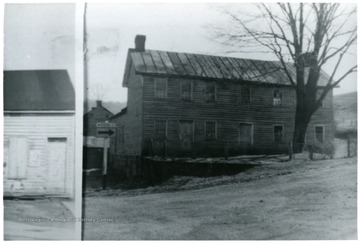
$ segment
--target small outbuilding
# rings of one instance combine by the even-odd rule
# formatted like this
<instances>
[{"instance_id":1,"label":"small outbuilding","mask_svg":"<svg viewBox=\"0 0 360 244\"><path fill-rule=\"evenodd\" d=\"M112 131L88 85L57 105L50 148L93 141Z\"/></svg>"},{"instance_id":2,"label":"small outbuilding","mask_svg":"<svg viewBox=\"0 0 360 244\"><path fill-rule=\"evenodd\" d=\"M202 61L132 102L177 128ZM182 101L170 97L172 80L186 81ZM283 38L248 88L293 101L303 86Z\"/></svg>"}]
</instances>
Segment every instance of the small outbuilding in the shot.
<instances>
[{"instance_id":1,"label":"small outbuilding","mask_svg":"<svg viewBox=\"0 0 360 244\"><path fill-rule=\"evenodd\" d=\"M4 196L21 196L48 195L74 198L74 173L75 165L74 154L75 102L75 92L69 76L67 70L16 70L12 71L4 71L4 165L4 185Z\"/></svg>"}]
</instances>

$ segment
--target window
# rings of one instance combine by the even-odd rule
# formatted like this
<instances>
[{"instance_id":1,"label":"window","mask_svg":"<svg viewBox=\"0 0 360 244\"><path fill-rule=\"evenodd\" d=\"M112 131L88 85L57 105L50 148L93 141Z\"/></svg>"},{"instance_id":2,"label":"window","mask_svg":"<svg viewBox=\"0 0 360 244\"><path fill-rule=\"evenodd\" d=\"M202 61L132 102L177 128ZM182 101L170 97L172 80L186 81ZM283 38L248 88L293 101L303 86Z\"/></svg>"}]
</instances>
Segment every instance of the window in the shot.
<instances>
[{"instance_id":1,"label":"window","mask_svg":"<svg viewBox=\"0 0 360 244\"><path fill-rule=\"evenodd\" d=\"M216 140L216 122L205 122L205 139L208 140L212 140L210 141Z\"/></svg>"},{"instance_id":2,"label":"window","mask_svg":"<svg viewBox=\"0 0 360 244\"><path fill-rule=\"evenodd\" d=\"M275 91L274 89L273 104L275 106L281 106L282 104L282 94L280 90L276 89Z\"/></svg>"},{"instance_id":3,"label":"window","mask_svg":"<svg viewBox=\"0 0 360 244\"><path fill-rule=\"evenodd\" d=\"M206 85L205 94L207 103L208 102L215 102L216 98L216 83L214 82L207 82Z\"/></svg>"},{"instance_id":4,"label":"window","mask_svg":"<svg viewBox=\"0 0 360 244\"><path fill-rule=\"evenodd\" d=\"M9 162L5 162L7 163L7 178L18 179L25 179L26 177L27 170L28 150L28 145L27 138L23 137L12 137L14 138L10 138L8 157Z\"/></svg>"},{"instance_id":5,"label":"window","mask_svg":"<svg viewBox=\"0 0 360 244\"><path fill-rule=\"evenodd\" d=\"M189 80L182 80L181 83L181 99L184 100L188 100L188 101L192 99L192 82Z\"/></svg>"},{"instance_id":6,"label":"window","mask_svg":"<svg viewBox=\"0 0 360 244\"><path fill-rule=\"evenodd\" d=\"M250 92L250 87L246 87L245 86L241 87L241 92L240 96L241 94L240 100L241 98L241 104L250 104L250 96L251 90Z\"/></svg>"},{"instance_id":7,"label":"window","mask_svg":"<svg viewBox=\"0 0 360 244\"><path fill-rule=\"evenodd\" d=\"M315 139L319 142L324 142L324 127L322 126L315 126Z\"/></svg>"},{"instance_id":8,"label":"window","mask_svg":"<svg viewBox=\"0 0 360 244\"><path fill-rule=\"evenodd\" d=\"M155 139L159 141L164 141L166 138L166 130L167 124L166 120L155 120Z\"/></svg>"},{"instance_id":9,"label":"window","mask_svg":"<svg viewBox=\"0 0 360 244\"><path fill-rule=\"evenodd\" d=\"M156 78L155 81L155 97L161 99L165 99L167 96L167 79L165 78Z\"/></svg>"},{"instance_id":10,"label":"window","mask_svg":"<svg viewBox=\"0 0 360 244\"><path fill-rule=\"evenodd\" d=\"M283 142L284 140L284 129L282 125L276 125L273 127L274 137L274 142Z\"/></svg>"}]
</instances>

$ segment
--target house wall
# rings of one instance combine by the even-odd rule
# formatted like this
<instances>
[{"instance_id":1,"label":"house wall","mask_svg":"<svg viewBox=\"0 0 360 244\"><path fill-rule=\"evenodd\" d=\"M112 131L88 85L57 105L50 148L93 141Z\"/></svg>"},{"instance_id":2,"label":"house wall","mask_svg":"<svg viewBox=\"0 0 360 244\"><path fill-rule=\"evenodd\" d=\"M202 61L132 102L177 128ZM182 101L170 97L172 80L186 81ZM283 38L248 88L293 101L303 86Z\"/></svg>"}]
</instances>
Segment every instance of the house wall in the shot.
<instances>
[{"instance_id":1,"label":"house wall","mask_svg":"<svg viewBox=\"0 0 360 244\"><path fill-rule=\"evenodd\" d=\"M74 196L74 170L75 166L74 161L74 114L9 114L5 113L4 118L4 183L3 187L4 191L4 195L29 195L48 194L48 176L51 167L59 167L59 165L53 165L48 159L48 146L49 148L48 138L66 138L66 151L64 175L64 190L50 193L73 198ZM26 175L24 179L9 179L9 174L10 166L9 157L10 139L15 137L22 137L26 138L27 144L27 153L25 162L26 166Z\"/></svg>"},{"instance_id":2,"label":"house wall","mask_svg":"<svg viewBox=\"0 0 360 244\"><path fill-rule=\"evenodd\" d=\"M112 123L116 123L117 127L117 133L115 138L111 138L110 143L110 158L111 162L115 168L120 164L125 164L124 160L128 160L121 156L139 156L142 150L143 134L142 120L143 106L142 108L143 100L143 91L142 93L143 80L141 75L136 75L133 67L131 67L129 76L128 85L128 92L127 111L123 114L110 120Z\"/></svg>"},{"instance_id":3,"label":"house wall","mask_svg":"<svg viewBox=\"0 0 360 244\"><path fill-rule=\"evenodd\" d=\"M226 143L228 143L230 150L235 150L238 145L239 122L253 123L253 150L259 152L267 152L286 151L293 134L296 103L294 90L287 86L261 85L251 85L251 103L247 105L241 104L240 95L241 85L234 82L217 82L217 95L216 102L205 102L205 85L207 81L193 79L193 94L191 102L181 100L180 85L182 78L170 78L168 82L167 99L161 99L155 98L153 77L145 76L143 89L144 93L143 101L143 117L144 142L154 137L154 127L156 118L167 120L167 130L166 149L168 155L181 155L179 148L180 143L179 134L179 120L190 120L194 122L193 132L195 137L192 146L197 154L203 154L209 152L223 154ZM332 137L333 118L332 109L332 94L329 94L323 105L315 115L308 129L307 140L314 138L314 124L320 124L325 126L325 136L329 141ZM217 141L205 141L205 121L215 121L217 125ZM284 139L282 143L274 143L273 125L284 125ZM273 97L274 89L280 89L282 93L282 106L273 106Z\"/></svg>"}]
</instances>

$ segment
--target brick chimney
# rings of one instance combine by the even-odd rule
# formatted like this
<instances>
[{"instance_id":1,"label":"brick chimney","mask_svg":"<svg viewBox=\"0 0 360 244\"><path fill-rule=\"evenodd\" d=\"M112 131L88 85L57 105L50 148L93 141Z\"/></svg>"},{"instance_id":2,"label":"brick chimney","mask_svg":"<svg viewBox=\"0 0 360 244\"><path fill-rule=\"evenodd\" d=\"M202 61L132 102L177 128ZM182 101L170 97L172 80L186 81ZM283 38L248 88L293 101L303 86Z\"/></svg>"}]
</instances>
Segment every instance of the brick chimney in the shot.
<instances>
[{"instance_id":1,"label":"brick chimney","mask_svg":"<svg viewBox=\"0 0 360 244\"><path fill-rule=\"evenodd\" d=\"M145 46L146 36L144 35L136 35L135 40L135 51L140 52L144 52L145 50Z\"/></svg>"}]
</instances>

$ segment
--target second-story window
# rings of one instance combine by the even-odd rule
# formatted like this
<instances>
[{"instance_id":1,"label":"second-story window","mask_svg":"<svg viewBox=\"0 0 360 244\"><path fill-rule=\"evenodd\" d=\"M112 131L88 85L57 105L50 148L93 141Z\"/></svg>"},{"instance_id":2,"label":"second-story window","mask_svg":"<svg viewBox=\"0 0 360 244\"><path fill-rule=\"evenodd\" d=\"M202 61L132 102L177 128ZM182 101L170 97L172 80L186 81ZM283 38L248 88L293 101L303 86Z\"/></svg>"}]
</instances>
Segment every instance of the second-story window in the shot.
<instances>
[{"instance_id":1,"label":"second-story window","mask_svg":"<svg viewBox=\"0 0 360 244\"><path fill-rule=\"evenodd\" d=\"M165 99L167 96L167 78L156 78L155 81L155 98L161 99Z\"/></svg>"},{"instance_id":2,"label":"second-story window","mask_svg":"<svg viewBox=\"0 0 360 244\"><path fill-rule=\"evenodd\" d=\"M189 80L182 80L181 83L181 99L184 100L188 100L188 101L192 99L192 82Z\"/></svg>"},{"instance_id":3,"label":"second-story window","mask_svg":"<svg viewBox=\"0 0 360 244\"><path fill-rule=\"evenodd\" d=\"M205 98L207 102L215 102L216 100L216 83L214 82L206 82L205 94Z\"/></svg>"},{"instance_id":4,"label":"second-story window","mask_svg":"<svg viewBox=\"0 0 360 244\"><path fill-rule=\"evenodd\" d=\"M276 106L281 106L282 104L282 93L279 89L275 89L274 91L273 100L273 105Z\"/></svg>"},{"instance_id":5,"label":"second-story window","mask_svg":"<svg viewBox=\"0 0 360 244\"><path fill-rule=\"evenodd\" d=\"M241 104L250 104L250 98L251 94L250 87L242 86L241 88L241 92L240 96Z\"/></svg>"}]
</instances>

